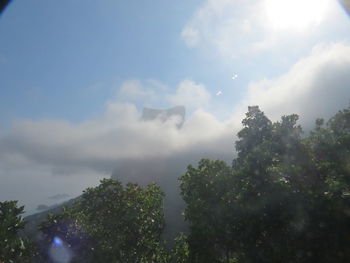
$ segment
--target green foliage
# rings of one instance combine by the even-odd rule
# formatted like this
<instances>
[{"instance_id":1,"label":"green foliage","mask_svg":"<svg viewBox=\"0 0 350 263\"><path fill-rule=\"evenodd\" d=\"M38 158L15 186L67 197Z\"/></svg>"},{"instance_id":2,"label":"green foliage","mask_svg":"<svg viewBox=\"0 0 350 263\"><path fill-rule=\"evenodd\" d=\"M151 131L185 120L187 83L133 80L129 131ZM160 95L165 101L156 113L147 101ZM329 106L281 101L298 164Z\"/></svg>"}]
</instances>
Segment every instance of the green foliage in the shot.
<instances>
[{"instance_id":1,"label":"green foliage","mask_svg":"<svg viewBox=\"0 0 350 263\"><path fill-rule=\"evenodd\" d=\"M80 201L65 210L62 214L56 215L51 215L46 222L41 225L41 229L46 237L46 243L51 244L55 237L59 237L72 253L74 262L162 262L159 255L166 253L162 250L162 245L160 236L164 227L163 204L163 193L157 185L149 185L145 190L136 184L129 184L124 188L120 182L110 179L104 179L99 186L85 190Z\"/></svg>"},{"instance_id":2,"label":"green foliage","mask_svg":"<svg viewBox=\"0 0 350 263\"><path fill-rule=\"evenodd\" d=\"M343 262L347 262L350 255L349 243L350 239L350 108L337 113L325 126L322 119L316 120L316 126L309 136L303 138L301 127L297 125L298 115L283 116L281 121L272 123L257 106L249 107L236 143L237 157L233 162L232 169L219 161L201 160L197 168L189 166L187 172L181 178L181 193L186 203L185 218L190 224L190 233L188 239L190 262Z\"/></svg>"},{"instance_id":3,"label":"green foliage","mask_svg":"<svg viewBox=\"0 0 350 263\"><path fill-rule=\"evenodd\" d=\"M186 220L191 221L190 230L190 234L188 240L190 247L190 262L216 262L217 255L226 254L226 248L232 240L232 226L227 219L231 202L229 194L231 183L229 183L232 177L231 169L223 161L213 161L204 159L199 162L198 168L194 168L189 166L187 172L180 178L181 182L181 193L187 205L184 215Z\"/></svg>"},{"instance_id":4,"label":"green foliage","mask_svg":"<svg viewBox=\"0 0 350 263\"><path fill-rule=\"evenodd\" d=\"M176 238L175 237L175 242L173 247L169 254L169 258L167 262L176 263L190 263L190 252L188 242L188 237L182 233Z\"/></svg>"},{"instance_id":5,"label":"green foliage","mask_svg":"<svg viewBox=\"0 0 350 263\"><path fill-rule=\"evenodd\" d=\"M4 202L0 202L0 262L18 263L31 262L31 258L33 254L33 247L31 243L25 238L23 238L18 235L18 231L24 228L25 223L23 221L21 216L24 212L24 207L17 207L17 201L6 201Z\"/></svg>"}]
</instances>

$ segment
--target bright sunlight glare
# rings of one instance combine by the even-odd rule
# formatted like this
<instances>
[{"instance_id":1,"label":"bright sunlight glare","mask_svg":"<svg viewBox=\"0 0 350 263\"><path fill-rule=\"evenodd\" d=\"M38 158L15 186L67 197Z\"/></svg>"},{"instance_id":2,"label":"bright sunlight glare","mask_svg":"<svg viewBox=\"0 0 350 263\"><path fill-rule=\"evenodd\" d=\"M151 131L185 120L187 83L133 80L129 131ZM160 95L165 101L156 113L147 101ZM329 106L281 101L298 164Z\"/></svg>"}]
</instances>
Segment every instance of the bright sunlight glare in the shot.
<instances>
[{"instance_id":1,"label":"bright sunlight glare","mask_svg":"<svg viewBox=\"0 0 350 263\"><path fill-rule=\"evenodd\" d=\"M325 16L327 5L328 0L265 0L264 6L266 13L268 21L270 27L277 30L285 29L301 31L306 29L313 25L318 25L322 21Z\"/></svg>"}]
</instances>

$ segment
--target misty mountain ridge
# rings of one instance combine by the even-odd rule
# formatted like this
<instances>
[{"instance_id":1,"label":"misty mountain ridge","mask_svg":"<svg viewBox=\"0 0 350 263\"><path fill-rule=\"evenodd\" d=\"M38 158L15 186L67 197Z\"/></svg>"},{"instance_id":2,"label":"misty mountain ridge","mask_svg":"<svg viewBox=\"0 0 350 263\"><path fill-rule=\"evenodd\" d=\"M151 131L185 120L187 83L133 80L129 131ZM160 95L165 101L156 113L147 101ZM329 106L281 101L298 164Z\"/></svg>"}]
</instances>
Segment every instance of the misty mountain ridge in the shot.
<instances>
[{"instance_id":1,"label":"misty mountain ridge","mask_svg":"<svg viewBox=\"0 0 350 263\"><path fill-rule=\"evenodd\" d=\"M164 207L167 224L173 226L170 231L167 226L164 234L170 242L177 235L179 231L187 231L181 213L184 208L184 203L180 196L178 185L178 177L185 172L186 166L181 164L195 163L197 159L190 156L183 156L183 158L167 158L161 157L152 160L147 158L137 160L133 159L120 160L116 165L116 167L112 173L111 178L118 180L125 184L129 182L137 183L143 186L155 182L163 188L166 194ZM36 230L38 225L42 222L46 220L48 213L56 214L62 212L64 206L70 206L76 201L80 199L82 195L50 206L39 205L36 213L30 214L24 218L27 223L23 233L36 239L40 237L40 233ZM169 121L174 120L178 129L182 129L185 119L186 110L184 106L176 106L168 109L157 109L144 107L142 112L141 121L154 121L158 120L162 123ZM57 194L48 198L57 200L56 201L68 198L69 196L65 194Z\"/></svg>"}]
</instances>

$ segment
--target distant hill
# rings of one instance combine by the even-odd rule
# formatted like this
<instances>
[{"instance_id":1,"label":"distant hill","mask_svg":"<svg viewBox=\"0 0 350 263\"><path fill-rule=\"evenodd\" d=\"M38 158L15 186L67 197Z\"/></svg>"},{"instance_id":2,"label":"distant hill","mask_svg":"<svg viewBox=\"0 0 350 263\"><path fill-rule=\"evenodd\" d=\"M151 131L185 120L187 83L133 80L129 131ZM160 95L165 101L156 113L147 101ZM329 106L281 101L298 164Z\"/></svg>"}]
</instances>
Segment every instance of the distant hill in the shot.
<instances>
[{"instance_id":1,"label":"distant hill","mask_svg":"<svg viewBox=\"0 0 350 263\"><path fill-rule=\"evenodd\" d=\"M39 224L46 220L48 214L51 213L55 214L59 213L63 211L63 207L72 205L75 202L81 199L81 196L78 196L78 197L71 199L60 204L54 205L49 207L47 210L40 212L24 217L24 221L26 222L25 228L23 230L20 234L24 236L27 236L37 241L41 239L41 234L38 230L38 228Z\"/></svg>"}]
</instances>

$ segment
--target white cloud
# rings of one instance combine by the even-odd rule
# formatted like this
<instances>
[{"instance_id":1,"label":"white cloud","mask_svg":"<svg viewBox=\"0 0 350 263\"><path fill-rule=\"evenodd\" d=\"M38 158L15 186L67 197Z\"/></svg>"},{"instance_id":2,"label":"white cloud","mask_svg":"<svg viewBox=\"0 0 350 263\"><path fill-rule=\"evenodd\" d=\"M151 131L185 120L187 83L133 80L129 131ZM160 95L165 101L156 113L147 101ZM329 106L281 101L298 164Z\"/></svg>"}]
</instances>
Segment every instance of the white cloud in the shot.
<instances>
[{"instance_id":1,"label":"white cloud","mask_svg":"<svg viewBox=\"0 0 350 263\"><path fill-rule=\"evenodd\" d=\"M208 106L211 96L207 90L204 85L195 83L195 82L189 79L184 79L179 85L175 93L168 95L168 100L171 104L176 105L183 105L190 109L194 109Z\"/></svg>"},{"instance_id":2,"label":"white cloud","mask_svg":"<svg viewBox=\"0 0 350 263\"><path fill-rule=\"evenodd\" d=\"M301 117L301 121L308 128L312 127L315 119L319 117L323 117L328 118L337 111L347 106L350 98L350 45L343 43L335 43L333 44L324 44L315 46L310 55L299 60L287 73L275 78L252 82L248 88L248 95L246 100L240 105L258 105L270 116L274 119L278 118L283 114L298 113Z\"/></svg>"},{"instance_id":3,"label":"white cloud","mask_svg":"<svg viewBox=\"0 0 350 263\"><path fill-rule=\"evenodd\" d=\"M25 120L17 120L12 127L7 130L2 130L0 136L0 200L16 198L24 202L29 210L34 210L38 204L47 202L47 197L55 193L65 192L72 196L80 194L82 190L88 186L95 185L101 177L109 177L112 171L127 161L133 160L134 166L138 167L138 160L152 160L153 164L159 160L159 166L164 158L179 166L178 173L172 173L172 178L175 182L180 173L190 162L199 160L202 156L212 157L219 156L228 160L231 155L231 129L228 125L217 120L212 114L199 110L195 111L187 120L181 129L177 128L176 123L172 119L164 123L157 121L142 121L135 105L116 102L109 102L103 115L95 119L76 124L65 121L55 120L43 120L39 121ZM188 81L179 86L180 91L191 83L190 87L203 91L201 86ZM138 174L138 181L144 181L149 182L151 174ZM166 173L152 175L160 181L167 177Z\"/></svg>"},{"instance_id":4,"label":"white cloud","mask_svg":"<svg viewBox=\"0 0 350 263\"><path fill-rule=\"evenodd\" d=\"M189 47L193 47L197 45L198 44L200 40L199 38L199 34L198 30L197 30L192 27L185 27L182 32L181 35L183 39L184 39L186 43Z\"/></svg>"},{"instance_id":5,"label":"white cloud","mask_svg":"<svg viewBox=\"0 0 350 263\"><path fill-rule=\"evenodd\" d=\"M155 90L154 87L148 87L142 84L141 81L134 79L130 80L128 80L122 83L122 84L118 91L117 95L119 99L130 102L146 101L154 101L158 99L158 95ZM153 84L152 81L151 84Z\"/></svg>"},{"instance_id":6,"label":"white cloud","mask_svg":"<svg viewBox=\"0 0 350 263\"><path fill-rule=\"evenodd\" d=\"M116 94L115 101L122 102L132 103L149 107L162 107L164 104L166 108L170 105L182 105L191 110L208 106L211 96L207 89L203 84L197 83L190 79L183 79L178 85L176 89L172 90L166 85L154 79L150 79L143 81L132 79L122 83ZM112 103L107 107L113 107L114 103Z\"/></svg>"},{"instance_id":7,"label":"white cloud","mask_svg":"<svg viewBox=\"0 0 350 263\"><path fill-rule=\"evenodd\" d=\"M180 130L176 128L176 123L168 122L163 123L156 121L146 122L140 120L140 114L132 104L109 103L103 117L78 124L55 120L45 121L33 121L27 120L17 121L11 130L2 134L0 138L0 157L10 157L14 153L28 160L55 166L66 165L73 166L90 167L102 171L113 169L115 161L126 158L138 158L165 155L188 150L192 145L205 142L208 137L214 138L218 134L222 134L224 127L218 128L219 123L214 116L203 111L195 111ZM204 133L198 133L203 129L207 131Z\"/></svg>"},{"instance_id":8,"label":"white cloud","mask_svg":"<svg viewBox=\"0 0 350 263\"><path fill-rule=\"evenodd\" d=\"M183 29L181 35L187 45L191 47L198 46L202 46L207 44L215 46L219 48L223 48L224 42L228 39L234 39L238 37L236 34L235 30L239 25L238 19L233 19L231 18L240 15L235 12L234 7L237 1L219 0L207 0L194 14L193 16ZM238 47L232 46L233 50ZM228 14L232 11L231 15Z\"/></svg>"},{"instance_id":9,"label":"white cloud","mask_svg":"<svg viewBox=\"0 0 350 263\"><path fill-rule=\"evenodd\" d=\"M235 59L242 56L248 57L252 57L263 51L269 50L276 52L276 47L285 50L287 47L294 50L304 45L314 45L317 38L324 38L325 34L329 34L339 30L347 25L347 17L343 14L336 1L328 0L312 1L308 4L300 0L295 1L291 0L286 1L264 0L259 1L253 0L206 0L194 13L192 17L183 28L181 35L186 44L190 47L198 47L205 50L210 54L221 55L222 58L229 59ZM315 41L310 40L315 37Z\"/></svg>"}]
</instances>

